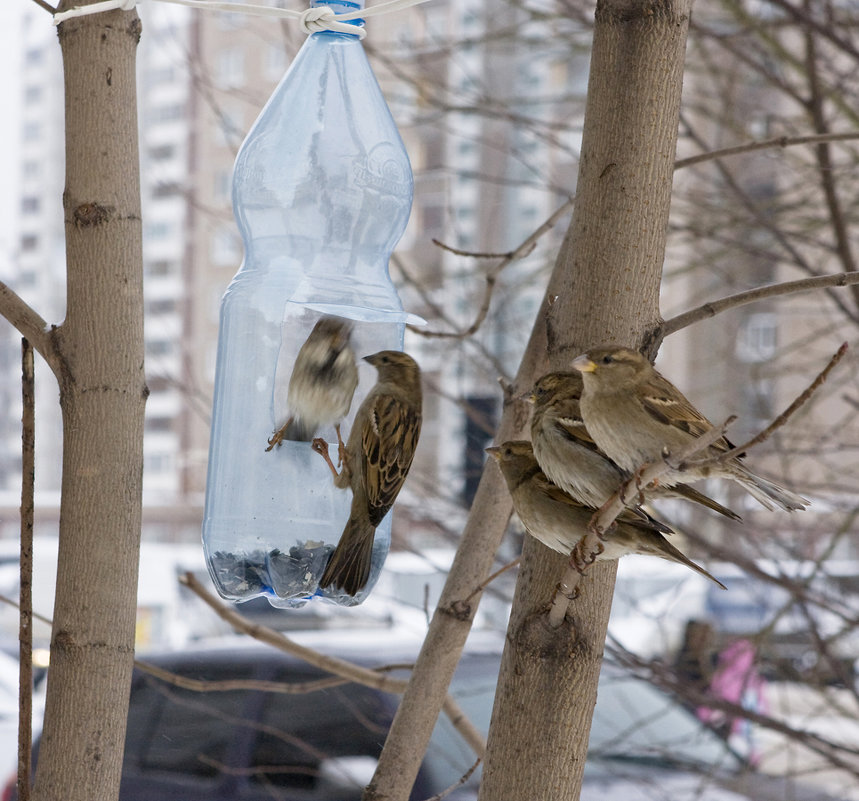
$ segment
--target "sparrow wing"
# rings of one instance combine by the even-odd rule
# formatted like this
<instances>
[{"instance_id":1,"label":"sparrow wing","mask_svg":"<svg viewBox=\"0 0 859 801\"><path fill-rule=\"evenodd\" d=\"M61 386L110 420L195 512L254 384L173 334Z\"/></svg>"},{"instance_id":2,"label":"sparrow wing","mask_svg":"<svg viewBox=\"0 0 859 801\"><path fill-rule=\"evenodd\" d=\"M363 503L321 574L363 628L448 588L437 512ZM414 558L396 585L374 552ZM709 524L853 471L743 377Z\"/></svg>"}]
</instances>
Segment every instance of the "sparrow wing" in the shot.
<instances>
[{"instance_id":1,"label":"sparrow wing","mask_svg":"<svg viewBox=\"0 0 859 801\"><path fill-rule=\"evenodd\" d=\"M655 373L638 387L638 397L644 409L652 418L665 425L671 426L697 438L712 430L712 424L669 381ZM723 436L711 446L720 451L726 451L734 446Z\"/></svg>"},{"instance_id":2,"label":"sparrow wing","mask_svg":"<svg viewBox=\"0 0 859 801\"><path fill-rule=\"evenodd\" d=\"M374 526L378 525L390 509L405 480L413 459L421 427L421 414L417 409L393 395L383 394L375 399L362 430L362 443L364 458L364 472L369 518Z\"/></svg>"}]
</instances>

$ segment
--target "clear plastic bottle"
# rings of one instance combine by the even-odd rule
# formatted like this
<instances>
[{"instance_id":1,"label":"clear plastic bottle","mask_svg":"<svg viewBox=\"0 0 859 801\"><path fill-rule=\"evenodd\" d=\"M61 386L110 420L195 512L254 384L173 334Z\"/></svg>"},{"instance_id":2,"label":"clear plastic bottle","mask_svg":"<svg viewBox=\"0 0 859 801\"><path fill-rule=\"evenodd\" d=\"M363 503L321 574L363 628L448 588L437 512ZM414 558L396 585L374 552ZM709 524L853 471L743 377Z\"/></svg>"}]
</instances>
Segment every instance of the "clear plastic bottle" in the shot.
<instances>
[{"instance_id":1,"label":"clear plastic bottle","mask_svg":"<svg viewBox=\"0 0 859 801\"><path fill-rule=\"evenodd\" d=\"M288 416L287 385L298 350L321 315L342 317L352 323L351 342L358 360L360 381L342 428L346 440L354 412L376 379L376 371L360 358L383 349L402 349L405 322L422 322L405 312L388 274L388 260L408 221L414 184L408 157L358 36L321 31L309 37L250 131L237 156L233 184L233 208L244 241L245 259L222 299L203 535L209 570L222 597L240 601L263 595L277 607L296 607L318 594L345 605L361 603L376 581L390 543L391 514L377 527L370 581L355 597L316 586L348 517L352 492L335 488L328 467L307 441L287 441L267 452L267 441ZM312 5L328 5L340 14L364 5L316 1ZM336 436L333 426L315 432L332 444L336 459Z\"/></svg>"}]
</instances>

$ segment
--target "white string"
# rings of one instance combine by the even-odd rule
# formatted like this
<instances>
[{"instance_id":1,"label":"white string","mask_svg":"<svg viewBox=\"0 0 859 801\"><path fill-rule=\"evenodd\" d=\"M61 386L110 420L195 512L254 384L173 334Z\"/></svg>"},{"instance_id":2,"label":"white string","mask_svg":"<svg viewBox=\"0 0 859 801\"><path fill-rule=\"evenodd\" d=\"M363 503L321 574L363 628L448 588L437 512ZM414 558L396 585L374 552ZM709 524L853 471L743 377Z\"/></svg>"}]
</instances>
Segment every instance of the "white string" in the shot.
<instances>
[{"instance_id":1,"label":"white string","mask_svg":"<svg viewBox=\"0 0 859 801\"><path fill-rule=\"evenodd\" d=\"M388 0L368 8L337 14L328 6L311 7L302 11L241 3L229 2L218 2L214 0L156 0L163 2L210 10L224 11L249 15L292 19L297 20L302 31L307 34L323 31L331 31L351 34L363 39L366 35L365 28L347 23L349 21L389 13L427 2L429 0ZM52 18L55 26L68 19L114 10L131 10L143 0L102 0L90 5L75 7L63 12L56 13Z\"/></svg>"}]
</instances>

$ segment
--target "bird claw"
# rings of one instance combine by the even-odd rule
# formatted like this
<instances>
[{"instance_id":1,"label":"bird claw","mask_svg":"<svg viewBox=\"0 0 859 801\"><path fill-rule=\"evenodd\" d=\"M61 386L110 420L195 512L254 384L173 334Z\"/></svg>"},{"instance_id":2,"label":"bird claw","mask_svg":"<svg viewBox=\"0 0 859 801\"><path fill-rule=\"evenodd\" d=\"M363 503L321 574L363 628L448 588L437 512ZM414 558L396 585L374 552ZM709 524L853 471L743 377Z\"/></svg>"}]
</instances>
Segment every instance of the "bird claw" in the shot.
<instances>
[{"instance_id":1,"label":"bird claw","mask_svg":"<svg viewBox=\"0 0 859 801\"><path fill-rule=\"evenodd\" d=\"M275 447L279 447L282 443L283 437L283 429L277 431L267 440L268 446L264 451L269 452Z\"/></svg>"},{"instance_id":2,"label":"bird claw","mask_svg":"<svg viewBox=\"0 0 859 801\"><path fill-rule=\"evenodd\" d=\"M582 545L583 539L576 544L571 552L570 557L570 563L579 574L583 575L589 566L592 565L603 552L605 547L602 541L598 541L597 549L592 553L584 554L582 550Z\"/></svg>"},{"instance_id":3,"label":"bird claw","mask_svg":"<svg viewBox=\"0 0 859 801\"><path fill-rule=\"evenodd\" d=\"M339 477L339 474L332 461L329 455L329 446L326 440L318 436L311 441L311 449L318 454L325 460L335 479Z\"/></svg>"},{"instance_id":4,"label":"bird claw","mask_svg":"<svg viewBox=\"0 0 859 801\"><path fill-rule=\"evenodd\" d=\"M267 452L271 451L272 449L281 445L285 436L287 430L293 419L291 416L283 425L273 433L271 437L267 440L268 446L265 450Z\"/></svg>"}]
</instances>

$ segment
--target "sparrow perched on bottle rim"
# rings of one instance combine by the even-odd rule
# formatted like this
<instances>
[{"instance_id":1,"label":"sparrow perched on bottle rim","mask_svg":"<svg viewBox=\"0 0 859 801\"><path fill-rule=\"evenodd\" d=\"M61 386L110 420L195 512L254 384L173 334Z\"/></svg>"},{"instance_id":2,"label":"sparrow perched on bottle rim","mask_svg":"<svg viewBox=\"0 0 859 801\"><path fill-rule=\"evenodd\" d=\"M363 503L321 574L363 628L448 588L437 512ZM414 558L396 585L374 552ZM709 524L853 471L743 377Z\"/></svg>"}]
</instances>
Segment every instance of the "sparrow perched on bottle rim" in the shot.
<instances>
[{"instance_id":1,"label":"sparrow perched on bottle rim","mask_svg":"<svg viewBox=\"0 0 859 801\"><path fill-rule=\"evenodd\" d=\"M556 371L545 374L536 382L530 395L533 408L531 423L531 437L535 458L547 477L576 500L588 506L601 507L631 475L619 467L601 451L588 432L581 415L580 404L582 389L582 375L576 371ZM648 497L678 497L701 504L734 520L741 519L734 512L685 484L673 488L664 487L648 490ZM638 515L655 522L652 518L637 505L628 507Z\"/></svg>"},{"instance_id":2,"label":"sparrow perched on bottle rim","mask_svg":"<svg viewBox=\"0 0 859 801\"><path fill-rule=\"evenodd\" d=\"M497 461L508 486L516 513L529 534L553 550L568 556L587 531L587 527L595 510L577 501L550 481L543 472L534 457L531 443L524 441L510 441L486 449ZM603 537L604 550L596 556L596 560L614 560L631 553L654 555L686 566L724 587L717 579L668 542L650 521L644 520L628 510L624 510Z\"/></svg>"},{"instance_id":3,"label":"sparrow perched on bottle rim","mask_svg":"<svg viewBox=\"0 0 859 801\"><path fill-rule=\"evenodd\" d=\"M291 415L268 441L267 452L285 440L311 441L321 426L333 424L341 447L340 422L348 413L359 378L354 352L350 344L352 324L342 318L323 316L316 323L299 350L288 384L287 403Z\"/></svg>"},{"instance_id":4,"label":"sparrow perched on bottle rim","mask_svg":"<svg viewBox=\"0 0 859 801\"><path fill-rule=\"evenodd\" d=\"M646 463L662 459L664 450L678 454L701 436L712 430L712 425L671 382L658 373L646 358L636 351L617 347L604 347L591 350L575 359L571 365L582 373L583 389L580 406L584 422L597 445L622 469L633 472ZM739 457L732 458L705 466L692 466L686 470L671 470L659 477L659 483L672 486L711 477L723 478L737 482L770 511L777 506L789 511L804 509L810 502L795 493L753 473L744 466ZM694 458L718 457L733 448L724 436Z\"/></svg>"},{"instance_id":5,"label":"sparrow perched on bottle rim","mask_svg":"<svg viewBox=\"0 0 859 801\"><path fill-rule=\"evenodd\" d=\"M314 440L314 448L324 456L335 477L335 484L341 488L351 487L353 494L350 515L338 544L330 557L319 583L319 588L336 587L353 596L363 589L369 578L375 530L389 511L402 487L411 465L419 437L422 419L422 398L420 370L416 362L407 354L396 351L383 351L363 358L378 370L377 382L358 408L345 449L343 467L339 475L327 455L327 444L320 440Z\"/></svg>"}]
</instances>

